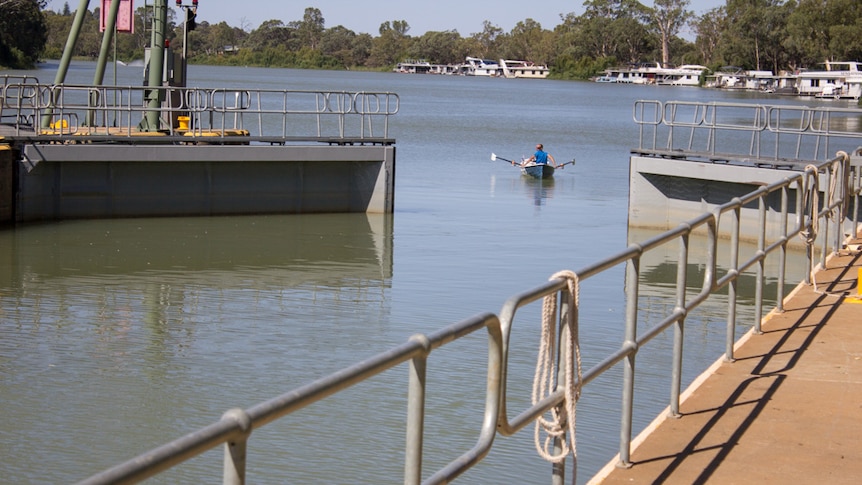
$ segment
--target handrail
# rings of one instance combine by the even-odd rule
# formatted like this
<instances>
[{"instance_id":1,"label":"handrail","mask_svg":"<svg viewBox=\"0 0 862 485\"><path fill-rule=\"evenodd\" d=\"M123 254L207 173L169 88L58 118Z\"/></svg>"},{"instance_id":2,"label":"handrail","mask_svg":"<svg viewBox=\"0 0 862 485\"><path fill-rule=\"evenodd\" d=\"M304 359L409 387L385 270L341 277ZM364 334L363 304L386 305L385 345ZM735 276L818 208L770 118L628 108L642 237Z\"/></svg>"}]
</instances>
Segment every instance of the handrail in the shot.
<instances>
[{"instance_id":1,"label":"handrail","mask_svg":"<svg viewBox=\"0 0 862 485\"><path fill-rule=\"evenodd\" d=\"M834 155L833 146L857 145L862 138L862 130L859 126L862 108L815 107L740 103L637 100L633 110L633 120L638 126L640 145L632 152L669 156L800 169L809 161L825 161Z\"/></svg>"},{"instance_id":2,"label":"handrail","mask_svg":"<svg viewBox=\"0 0 862 485\"><path fill-rule=\"evenodd\" d=\"M779 269L775 308L781 310L785 283L786 247L790 239L814 230L819 221L840 221L812 236L825 247L831 240L833 252L838 251L845 227L844 215L852 197L857 211L860 194L859 167L850 163L850 156L840 152L838 157L798 173L733 200L646 241L629 245L625 250L587 266L575 273L581 282L624 264L626 304L624 338L619 347L582 374L582 387L621 362L624 366L620 426L620 466L630 466L636 353L662 332L674 328L672 357L670 414L678 416L683 363L684 326L687 315L721 288L728 287L726 360L732 361L736 329L737 283L741 274L752 267L756 269L754 330L759 333L764 301L764 263L767 257L777 256ZM484 418L475 444L421 483L447 483L486 457L497 434L511 436L549 410L563 403L565 389L558 387L553 393L511 418L505 401L510 337L519 310L532 302L559 293L565 299L566 282L557 278L513 296L504 303L499 316L489 313L477 315L427 335L415 334L407 342L344 369L245 410L231 409L219 421L84 480L80 484L129 483L139 482L218 445L225 444L223 484L239 484L245 481L246 446L252 431L402 363L409 363L404 484L417 484L421 482L426 365L434 350L484 328L488 334L488 366ZM641 258L674 242L679 248L675 306L660 323L641 335L637 334ZM758 204L758 250L747 260L739 263L741 212L752 203ZM693 263L688 250L690 236L699 229L707 229L707 250L705 260L696 262L706 267L697 293L690 296L687 289L697 282L688 282L687 267ZM810 214L800 195L796 197L795 214L789 206L791 189L802 195L815 188L821 172L829 179L848 181L840 190L828 190L822 210ZM774 240L766 240L766 199L777 192L781 198L780 232ZM724 274L717 273L719 250L718 227L729 218L732 225L729 247L731 264ZM563 467L554 467L554 474L562 473ZM813 260L813 251L808 252L809 263ZM557 324L562 325L562 310ZM853 234L858 229L854 220Z\"/></svg>"},{"instance_id":3,"label":"handrail","mask_svg":"<svg viewBox=\"0 0 862 485\"><path fill-rule=\"evenodd\" d=\"M170 137L207 137L207 142L228 138L234 143L240 136L244 142L286 143L298 141L335 141L339 139L372 143L389 143L389 117L397 114L400 108L400 100L397 94L389 92L339 92L263 89L218 89L162 86L153 87L91 86L61 84L49 85L10 81L0 91L0 120L10 120L16 136L38 141L106 139L115 142L140 142L143 134L158 134ZM159 98L164 100L158 111L158 127L143 130L141 121L153 110L146 102L153 90L160 91ZM28 94L26 105L19 102L25 89ZM82 123L70 126L72 120L87 120ZM188 117L187 126L180 122L180 117Z\"/></svg>"}]
</instances>

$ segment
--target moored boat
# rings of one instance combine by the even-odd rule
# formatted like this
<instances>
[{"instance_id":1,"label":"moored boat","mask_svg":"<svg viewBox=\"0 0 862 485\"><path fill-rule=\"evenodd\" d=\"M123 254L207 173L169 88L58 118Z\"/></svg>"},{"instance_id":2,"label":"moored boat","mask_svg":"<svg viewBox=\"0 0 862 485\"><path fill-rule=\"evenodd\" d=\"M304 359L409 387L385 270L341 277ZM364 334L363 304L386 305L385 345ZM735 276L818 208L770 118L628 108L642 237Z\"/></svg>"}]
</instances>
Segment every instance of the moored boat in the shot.
<instances>
[{"instance_id":1,"label":"moored boat","mask_svg":"<svg viewBox=\"0 0 862 485\"><path fill-rule=\"evenodd\" d=\"M468 56L465 63L461 66L460 73L469 76L479 76L496 77L502 75L502 69L496 61Z\"/></svg>"},{"instance_id":2,"label":"moored boat","mask_svg":"<svg viewBox=\"0 0 862 485\"><path fill-rule=\"evenodd\" d=\"M817 70L803 71L797 74L795 87L800 96L812 96L820 98L843 99L859 99L862 93L862 63L856 62L825 61L825 70Z\"/></svg>"},{"instance_id":3,"label":"moored boat","mask_svg":"<svg viewBox=\"0 0 862 485\"><path fill-rule=\"evenodd\" d=\"M504 78L522 78L543 79L548 77L550 71L548 67L544 65L538 65L531 62L520 60L511 60L501 59L500 64Z\"/></svg>"}]
</instances>

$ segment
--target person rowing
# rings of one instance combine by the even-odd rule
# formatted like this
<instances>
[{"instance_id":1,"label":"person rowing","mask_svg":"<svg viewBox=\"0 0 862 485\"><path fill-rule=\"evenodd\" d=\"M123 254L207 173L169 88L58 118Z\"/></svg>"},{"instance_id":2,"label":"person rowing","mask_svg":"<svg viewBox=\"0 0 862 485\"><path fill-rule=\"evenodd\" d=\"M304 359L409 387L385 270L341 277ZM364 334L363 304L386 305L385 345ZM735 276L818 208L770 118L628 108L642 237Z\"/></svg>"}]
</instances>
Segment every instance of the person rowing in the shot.
<instances>
[{"instance_id":1,"label":"person rowing","mask_svg":"<svg viewBox=\"0 0 862 485\"><path fill-rule=\"evenodd\" d=\"M538 165L542 165L550 163L550 165L556 168L557 166L554 157L550 154L544 151L542 144L536 144L536 152L529 158L525 160L521 163L521 166L527 165L531 163L534 163Z\"/></svg>"}]
</instances>

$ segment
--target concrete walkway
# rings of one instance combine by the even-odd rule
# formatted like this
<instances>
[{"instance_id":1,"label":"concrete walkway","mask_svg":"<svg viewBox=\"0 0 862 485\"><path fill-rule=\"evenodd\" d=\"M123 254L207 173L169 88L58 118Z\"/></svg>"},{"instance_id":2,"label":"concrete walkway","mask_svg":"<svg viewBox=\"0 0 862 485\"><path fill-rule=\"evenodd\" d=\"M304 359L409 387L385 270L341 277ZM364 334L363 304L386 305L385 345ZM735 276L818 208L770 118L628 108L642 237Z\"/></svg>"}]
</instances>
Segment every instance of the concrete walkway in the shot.
<instances>
[{"instance_id":1,"label":"concrete walkway","mask_svg":"<svg viewBox=\"0 0 862 485\"><path fill-rule=\"evenodd\" d=\"M816 275L817 287L801 285L787 299L784 313L767 315L762 326L763 335L747 334L736 346L734 363L718 361L684 394L680 419L660 417L635 441L631 457L634 465L629 469L615 468L616 459L598 474L590 483L615 484L687 484L700 483L733 484L862 484L862 299L857 299L862 268L862 255L857 249L835 257ZM857 238L849 247L861 242Z\"/></svg>"}]
</instances>

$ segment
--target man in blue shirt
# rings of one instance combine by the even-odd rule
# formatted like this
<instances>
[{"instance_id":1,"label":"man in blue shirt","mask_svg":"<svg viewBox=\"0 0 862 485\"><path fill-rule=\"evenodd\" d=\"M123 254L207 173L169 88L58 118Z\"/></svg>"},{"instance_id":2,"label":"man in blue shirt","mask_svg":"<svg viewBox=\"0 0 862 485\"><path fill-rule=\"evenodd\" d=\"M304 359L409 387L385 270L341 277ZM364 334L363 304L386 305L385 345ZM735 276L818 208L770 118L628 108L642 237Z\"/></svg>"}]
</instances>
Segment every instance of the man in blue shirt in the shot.
<instances>
[{"instance_id":1,"label":"man in blue shirt","mask_svg":"<svg viewBox=\"0 0 862 485\"><path fill-rule=\"evenodd\" d=\"M546 164L550 161L551 166L557 167L553 156L543 150L543 144L536 144L536 151L533 156L526 160L525 164L533 162L536 164Z\"/></svg>"}]
</instances>

